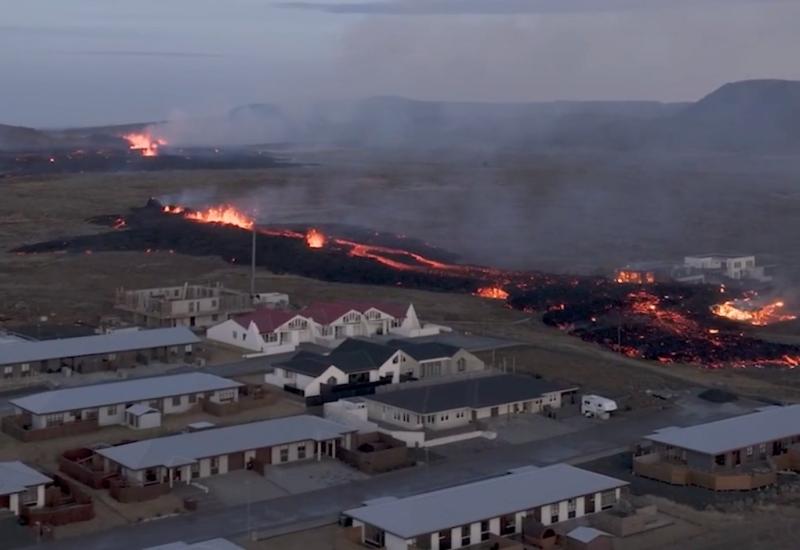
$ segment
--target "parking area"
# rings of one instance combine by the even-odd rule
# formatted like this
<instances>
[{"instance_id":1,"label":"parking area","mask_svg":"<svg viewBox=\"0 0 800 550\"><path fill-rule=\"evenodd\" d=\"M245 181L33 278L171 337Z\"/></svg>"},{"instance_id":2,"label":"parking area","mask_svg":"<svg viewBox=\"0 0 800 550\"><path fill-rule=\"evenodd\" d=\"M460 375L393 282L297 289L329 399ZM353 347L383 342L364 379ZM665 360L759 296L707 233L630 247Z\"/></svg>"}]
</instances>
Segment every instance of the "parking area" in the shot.
<instances>
[{"instance_id":1,"label":"parking area","mask_svg":"<svg viewBox=\"0 0 800 550\"><path fill-rule=\"evenodd\" d=\"M354 469L337 460L328 459L318 462L310 461L279 465L266 466L264 474L265 478L289 494L294 494L307 492L369 478L367 474Z\"/></svg>"}]
</instances>

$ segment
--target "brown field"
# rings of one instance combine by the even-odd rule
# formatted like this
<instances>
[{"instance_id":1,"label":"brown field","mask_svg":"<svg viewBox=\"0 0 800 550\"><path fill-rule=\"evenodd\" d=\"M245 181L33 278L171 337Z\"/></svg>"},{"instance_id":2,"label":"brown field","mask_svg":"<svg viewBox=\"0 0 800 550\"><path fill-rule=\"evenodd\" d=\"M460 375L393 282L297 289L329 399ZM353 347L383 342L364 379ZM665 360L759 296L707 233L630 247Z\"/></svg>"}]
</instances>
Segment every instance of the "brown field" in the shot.
<instances>
[{"instance_id":1,"label":"brown field","mask_svg":"<svg viewBox=\"0 0 800 550\"><path fill-rule=\"evenodd\" d=\"M425 188L435 196L448 195L465 169L456 173L450 165L432 160L384 159L369 162L337 155L328 165L250 171L99 174L30 179L2 180L0 208L0 319L11 325L45 316L56 322L96 322L100 315L112 313L113 289L123 286L130 288L217 280L234 287L247 288L249 271L216 258L186 257L165 252L19 256L6 252L16 245L106 229L86 223L86 217L107 213L123 213L128 207L141 205L151 196L167 196L182 202L188 196L232 198L260 197L259 214L261 221L355 221L343 211L370 211L370 201L381 193L420 199ZM690 366L663 366L625 358L552 330L499 303L468 296L391 288L334 284L261 272L258 276L258 289L287 292L296 305L322 298L374 297L413 301L424 318L474 332L514 338L527 345L494 355L496 363L534 372L579 383L593 389L619 395L640 396L644 389L684 387L688 384L718 385L750 395L800 401L800 386L793 371L709 371ZM512 170L506 167L488 168L495 177L508 177L508 185L520 189L524 182L539 180L535 187L549 194L569 177L585 174L589 168L580 163L565 173L550 161L535 164L531 160ZM452 244L462 252L466 245L456 235L443 232L441 220L433 219L430 228L431 242ZM796 326L770 330L780 339L797 339ZM556 266L556 252L533 267ZM363 225L377 227L375 215L365 215ZM380 229L397 230L399 216ZM489 261L480 245L472 256ZM570 253L574 259L586 252L580 245ZM474 162L474 171L487 168ZM514 256L516 250L509 248L506 256ZM723 223L716 219L709 227Z\"/></svg>"}]
</instances>

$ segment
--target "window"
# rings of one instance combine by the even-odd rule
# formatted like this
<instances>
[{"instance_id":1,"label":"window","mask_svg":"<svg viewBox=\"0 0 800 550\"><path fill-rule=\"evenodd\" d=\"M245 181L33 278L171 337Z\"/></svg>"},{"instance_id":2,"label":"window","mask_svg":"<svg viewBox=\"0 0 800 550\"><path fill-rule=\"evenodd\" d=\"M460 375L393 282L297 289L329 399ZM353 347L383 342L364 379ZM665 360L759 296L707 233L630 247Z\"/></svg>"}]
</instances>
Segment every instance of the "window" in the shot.
<instances>
[{"instance_id":1,"label":"window","mask_svg":"<svg viewBox=\"0 0 800 550\"><path fill-rule=\"evenodd\" d=\"M217 314L213 314L211 317L212 321L214 322L218 321L219 315Z\"/></svg>"},{"instance_id":2,"label":"window","mask_svg":"<svg viewBox=\"0 0 800 550\"><path fill-rule=\"evenodd\" d=\"M280 456L279 461L282 463L288 462L289 458L289 449L287 448L281 448L280 451Z\"/></svg>"},{"instance_id":3,"label":"window","mask_svg":"<svg viewBox=\"0 0 800 550\"><path fill-rule=\"evenodd\" d=\"M57 414L53 414L45 416L46 426L52 426L59 425L63 424L63 414L59 413Z\"/></svg>"},{"instance_id":4,"label":"window","mask_svg":"<svg viewBox=\"0 0 800 550\"><path fill-rule=\"evenodd\" d=\"M485 541L489 539L491 534L490 529L490 524L489 520L481 521L480 527L481 537L481 541Z\"/></svg>"},{"instance_id":5,"label":"window","mask_svg":"<svg viewBox=\"0 0 800 550\"><path fill-rule=\"evenodd\" d=\"M273 332L271 333L266 334L266 341L269 342L274 342L278 341L278 334Z\"/></svg>"},{"instance_id":6,"label":"window","mask_svg":"<svg viewBox=\"0 0 800 550\"><path fill-rule=\"evenodd\" d=\"M351 312L347 314L343 317L344 324L345 323L356 323L360 321L360 314L357 312Z\"/></svg>"},{"instance_id":7,"label":"window","mask_svg":"<svg viewBox=\"0 0 800 550\"><path fill-rule=\"evenodd\" d=\"M218 300L215 299L211 300L211 306L212 308L216 308L217 306L217 301ZM215 315L214 317L216 317ZM214 320L216 320L215 318Z\"/></svg>"},{"instance_id":8,"label":"window","mask_svg":"<svg viewBox=\"0 0 800 550\"><path fill-rule=\"evenodd\" d=\"M399 361L399 355L395 355L392 359L392 363L395 364L397 364Z\"/></svg>"},{"instance_id":9,"label":"window","mask_svg":"<svg viewBox=\"0 0 800 550\"><path fill-rule=\"evenodd\" d=\"M306 458L306 447L307 446L303 445L299 447L298 446L297 455L298 460L302 460Z\"/></svg>"},{"instance_id":10,"label":"window","mask_svg":"<svg viewBox=\"0 0 800 550\"><path fill-rule=\"evenodd\" d=\"M172 405L175 406L180 406L181 404L181 396L173 396L172 399Z\"/></svg>"},{"instance_id":11,"label":"window","mask_svg":"<svg viewBox=\"0 0 800 550\"><path fill-rule=\"evenodd\" d=\"M435 422L435 415L428 415L427 418L427 423L431 423L431 424Z\"/></svg>"},{"instance_id":12,"label":"window","mask_svg":"<svg viewBox=\"0 0 800 550\"><path fill-rule=\"evenodd\" d=\"M466 359L460 357L457 361L457 368L458 372L464 372L466 369Z\"/></svg>"},{"instance_id":13,"label":"window","mask_svg":"<svg viewBox=\"0 0 800 550\"><path fill-rule=\"evenodd\" d=\"M197 402L197 395L195 394L191 394L188 396L188 400L190 404L193 404Z\"/></svg>"},{"instance_id":14,"label":"window","mask_svg":"<svg viewBox=\"0 0 800 550\"><path fill-rule=\"evenodd\" d=\"M551 523L558 523L559 521L559 515L557 511L551 513Z\"/></svg>"},{"instance_id":15,"label":"window","mask_svg":"<svg viewBox=\"0 0 800 550\"><path fill-rule=\"evenodd\" d=\"M445 421L449 420L449 415L445 414L444 414L440 416L440 421Z\"/></svg>"},{"instance_id":16,"label":"window","mask_svg":"<svg viewBox=\"0 0 800 550\"><path fill-rule=\"evenodd\" d=\"M296 318L289 322L288 327L292 330L296 330L303 329L307 328L307 320L300 318Z\"/></svg>"},{"instance_id":17,"label":"window","mask_svg":"<svg viewBox=\"0 0 800 550\"><path fill-rule=\"evenodd\" d=\"M471 525L465 525L461 527L461 546L464 547L471 545Z\"/></svg>"},{"instance_id":18,"label":"window","mask_svg":"<svg viewBox=\"0 0 800 550\"><path fill-rule=\"evenodd\" d=\"M572 519L576 517L576 499L570 499L567 501L568 517L570 519Z\"/></svg>"},{"instance_id":19,"label":"window","mask_svg":"<svg viewBox=\"0 0 800 550\"><path fill-rule=\"evenodd\" d=\"M117 405L107 406L107 414L110 416L116 415L117 413Z\"/></svg>"},{"instance_id":20,"label":"window","mask_svg":"<svg viewBox=\"0 0 800 550\"><path fill-rule=\"evenodd\" d=\"M766 453L767 448L767 444L765 443L761 443L759 447L759 452L761 455L765 455Z\"/></svg>"},{"instance_id":21,"label":"window","mask_svg":"<svg viewBox=\"0 0 800 550\"><path fill-rule=\"evenodd\" d=\"M746 449L746 456L750 457L751 456L753 455L753 448L752 446L748 446Z\"/></svg>"},{"instance_id":22,"label":"window","mask_svg":"<svg viewBox=\"0 0 800 550\"><path fill-rule=\"evenodd\" d=\"M605 491L605 492L601 493L601 508L604 509L611 508L617 501L616 490Z\"/></svg>"},{"instance_id":23,"label":"window","mask_svg":"<svg viewBox=\"0 0 800 550\"><path fill-rule=\"evenodd\" d=\"M6 366L5 368L4 366L3 377L5 378L9 378L13 377L13 367L11 366Z\"/></svg>"},{"instance_id":24,"label":"window","mask_svg":"<svg viewBox=\"0 0 800 550\"><path fill-rule=\"evenodd\" d=\"M25 377L29 376L30 374L30 364L24 362L21 366L20 376Z\"/></svg>"},{"instance_id":25,"label":"window","mask_svg":"<svg viewBox=\"0 0 800 550\"><path fill-rule=\"evenodd\" d=\"M232 330L232 336L234 339L238 338L238 332L234 330L233 332Z\"/></svg>"},{"instance_id":26,"label":"window","mask_svg":"<svg viewBox=\"0 0 800 550\"><path fill-rule=\"evenodd\" d=\"M219 473L219 458L217 457L212 457L210 460L210 471L212 475L214 475Z\"/></svg>"},{"instance_id":27,"label":"window","mask_svg":"<svg viewBox=\"0 0 800 550\"><path fill-rule=\"evenodd\" d=\"M725 465L725 454L715 455L714 461L716 465L723 466Z\"/></svg>"},{"instance_id":28,"label":"window","mask_svg":"<svg viewBox=\"0 0 800 550\"><path fill-rule=\"evenodd\" d=\"M500 536L506 536L512 534L516 532L516 518L514 514L508 514L500 518Z\"/></svg>"}]
</instances>

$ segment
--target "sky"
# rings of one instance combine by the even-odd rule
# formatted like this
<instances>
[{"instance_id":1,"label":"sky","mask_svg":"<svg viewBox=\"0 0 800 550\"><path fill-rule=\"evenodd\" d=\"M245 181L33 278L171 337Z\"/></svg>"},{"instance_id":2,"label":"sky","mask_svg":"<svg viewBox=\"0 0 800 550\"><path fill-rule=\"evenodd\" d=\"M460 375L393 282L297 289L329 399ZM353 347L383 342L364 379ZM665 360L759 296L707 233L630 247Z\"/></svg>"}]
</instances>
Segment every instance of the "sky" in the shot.
<instances>
[{"instance_id":1,"label":"sky","mask_svg":"<svg viewBox=\"0 0 800 550\"><path fill-rule=\"evenodd\" d=\"M515 101L643 99L677 101L696 100L725 82L751 78L800 78L796 52L800 50L800 0L364 0L340 1L200 0L0 0L0 123L52 127L137 122L220 113L242 104L265 102L302 105L319 100L394 95L423 99L491 101Z\"/></svg>"}]
</instances>

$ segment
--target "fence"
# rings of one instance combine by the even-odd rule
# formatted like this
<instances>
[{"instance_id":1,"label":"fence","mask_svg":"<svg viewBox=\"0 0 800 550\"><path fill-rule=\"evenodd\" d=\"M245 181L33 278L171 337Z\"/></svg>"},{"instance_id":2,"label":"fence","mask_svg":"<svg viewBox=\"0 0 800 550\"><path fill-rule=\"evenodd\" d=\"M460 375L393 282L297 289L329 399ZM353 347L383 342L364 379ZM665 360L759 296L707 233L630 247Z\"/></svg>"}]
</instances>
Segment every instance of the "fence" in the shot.
<instances>
[{"instance_id":1,"label":"fence","mask_svg":"<svg viewBox=\"0 0 800 550\"><path fill-rule=\"evenodd\" d=\"M46 505L42 508L33 508L23 507L20 514L29 525L43 525L58 526L76 522L87 521L95 517L92 498L84 492L75 484L60 475L56 474L53 476L54 486L48 487L46 494Z\"/></svg>"},{"instance_id":2,"label":"fence","mask_svg":"<svg viewBox=\"0 0 800 550\"><path fill-rule=\"evenodd\" d=\"M142 486L129 485L126 481L119 479L111 479L109 488L111 496L116 500L123 503L140 502L152 500L169 493L170 489L169 485L165 483L161 483Z\"/></svg>"},{"instance_id":3,"label":"fence","mask_svg":"<svg viewBox=\"0 0 800 550\"><path fill-rule=\"evenodd\" d=\"M99 425L97 419L75 421L55 426L51 426L38 429L28 429L24 426L21 415L11 415L2 418L2 428L3 432L21 441L27 442L47 440L57 438L83 434L92 432L98 429Z\"/></svg>"}]
</instances>

